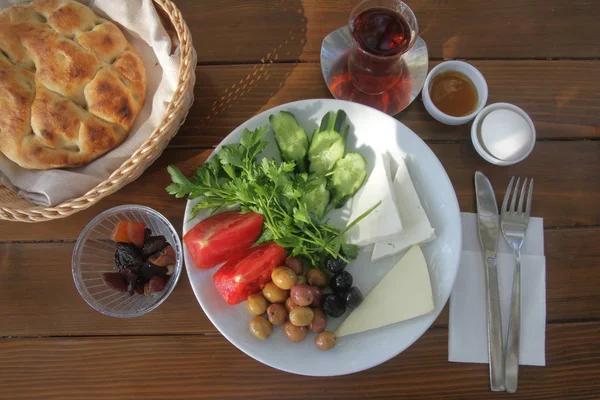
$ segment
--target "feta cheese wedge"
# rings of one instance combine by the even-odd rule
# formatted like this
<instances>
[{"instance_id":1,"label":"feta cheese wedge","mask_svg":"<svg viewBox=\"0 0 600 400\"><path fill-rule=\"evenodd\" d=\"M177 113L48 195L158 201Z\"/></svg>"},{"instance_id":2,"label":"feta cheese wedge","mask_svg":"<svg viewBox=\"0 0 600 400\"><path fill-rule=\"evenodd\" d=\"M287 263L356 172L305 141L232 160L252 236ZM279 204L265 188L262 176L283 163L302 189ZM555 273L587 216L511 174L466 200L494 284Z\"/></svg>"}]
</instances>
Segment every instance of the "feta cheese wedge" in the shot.
<instances>
[{"instance_id":1,"label":"feta cheese wedge","mask_svg":"<svg viewBox=\"0 0 600 400\"><path fill-rule=\"evenodd\" d=\"M389 157L387 154L377 154L374 168L363 188L355 196L349 223L360 216L380 201L382 202L377 208L346 233L347 242L355 245L364 246L395 237L402 231L402 223L396 205L396 197L394 189L392 188Z\"/></svg>"},{"instance_id":2,"label":"feta cheese wedge","mask_svg":"<svg viewBox=\"0 0 600 400\"><path fill-rule=\"evenodd\" d=\"M403 228L402 232L393 237L386 240L378 241L375 245L372 254L371 261L374 262L386 257L394 255L413 245L426 243L436 238L434 230L423 208L410 176L406 163L401 159L392 184L395 194L396 202L402 223Z\"/></svg>"},{"instance_id":3,"label":"feta cheese wedge","mask_svg":"<svg viewBox=\"0 0 600 400\"><path fill-rule=\"evenodd\" d=\"M335 332L338 337L345 336L378 328L420 316L428 313L434 310L434 305L429 272L422 252L419 246L413 246L404 256L397 265L392 268L356 309L354 309Z\"/></svg>"}]
</instances>

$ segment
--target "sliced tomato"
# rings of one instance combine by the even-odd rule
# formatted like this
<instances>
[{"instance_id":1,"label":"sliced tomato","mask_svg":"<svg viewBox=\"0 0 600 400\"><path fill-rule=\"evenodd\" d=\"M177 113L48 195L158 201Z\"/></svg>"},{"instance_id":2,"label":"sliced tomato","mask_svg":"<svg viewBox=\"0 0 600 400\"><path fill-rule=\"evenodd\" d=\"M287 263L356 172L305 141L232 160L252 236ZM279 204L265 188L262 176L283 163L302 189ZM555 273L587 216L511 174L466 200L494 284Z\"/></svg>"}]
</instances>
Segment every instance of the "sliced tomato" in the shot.
<instances>
[{"instance_id":1,"label":"sliced tomato","mask_svg":"<svg viewBox=\"0 0 600 400\"><path fill-rule=\"evenodd\" d=\"M274 268L283 264L286 256L284 248L273 242L269 242L249 249L244 253L229 261L219 268L213 277L215 285L227 303L233 305L241 302L247 300L248 296L259 292L267 283L271 281L271 273Z\"/></svg>"},{"instance_id":2,"label":"sliced tomato","mask_svg":"<svg viewBox=\"0 0 600 400\"><path fill-rule=\"evenodd\" d=\"M220 213L207 218L199 223L184 235L184 242L196 266L201 269L208 269L224 262L247 249L256 241L261 232L263 221L263 215L251 212L243 214L233 211Z\"/></svg>"},{"instance_id":3,"label":"sliced tomato","mask_svg":"<svg viewBox=\"0 0 600 400\"><path fill-rule=\"evenodd\" d=\"M119 242L132 243L141 248L144 244L145 236L145 231L146 227L144 223L132 221L125 221L121 220L115 227L112 233L111 237L113 241Z\"/></svg>"}]
</instances>

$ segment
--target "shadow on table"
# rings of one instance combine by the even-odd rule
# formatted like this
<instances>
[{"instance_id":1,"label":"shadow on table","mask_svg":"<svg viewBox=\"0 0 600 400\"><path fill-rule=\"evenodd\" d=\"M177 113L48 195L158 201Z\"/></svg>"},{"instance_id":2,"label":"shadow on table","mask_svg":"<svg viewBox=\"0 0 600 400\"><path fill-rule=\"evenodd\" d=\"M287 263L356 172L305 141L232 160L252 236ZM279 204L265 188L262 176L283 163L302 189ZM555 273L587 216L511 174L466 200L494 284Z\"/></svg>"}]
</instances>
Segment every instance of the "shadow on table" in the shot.
<instances>
[{"instance_id":1,"label":"shadow on table","mask_svg":"<svg viewBox=\"0 0 600 400\"><path fill-rule=\"evenodd\" d=\"M206 99L199 110L200 118L194 122L201 127L211 125L211 120L221 115L233 107L243 102L243 112L246 118L253 116L281 89L296 66L295 61L290 68L278 68L277 73L273 73L276 69L275 64L282 61L294 61L299 60L306 42L306 27L307 21L304 15L304 8L301 0L278 0L271 3L268 8L268 12L272 15L273 24L258 25L252 36L253 40L266 41L269 45L262 43L253 47L263 48L259 62L254 65L248 73L246 67L233 67L234 73L227 79L234 83L224 87L223 82L202 81L203 92L201 96ZM265 10L251 8L241 8L233 20L250 22L254 20L253 15L257 12L265 12ZM197 69L197 83L209 77L203 75L202 69ZM231 43L227 45L233 49L239 48L239 44ZM249 40L245 37L240 39L242 45ZM235 75L236 68L244 73ZM203 52L202 48L197 45L198 53ZM212 102L207 99L208 94L213 97ZM249 96L253 96L252 101L245 101ZM256 90L259 86L261 91ZM268 85L263 85L268 81Z\"/></svg>"}]
</instances>

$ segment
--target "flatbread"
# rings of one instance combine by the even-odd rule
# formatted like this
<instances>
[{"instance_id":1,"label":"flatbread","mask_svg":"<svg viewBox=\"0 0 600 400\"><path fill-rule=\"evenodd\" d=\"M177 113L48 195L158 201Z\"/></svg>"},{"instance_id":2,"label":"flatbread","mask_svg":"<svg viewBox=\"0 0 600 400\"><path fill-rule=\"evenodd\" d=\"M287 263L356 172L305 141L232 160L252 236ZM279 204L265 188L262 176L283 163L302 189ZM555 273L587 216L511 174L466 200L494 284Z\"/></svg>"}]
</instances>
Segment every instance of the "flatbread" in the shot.
<instances>
[{"instance_id":1,"label":"flatbread","mask_svg":"<svg viewBox=\"0 0 600 400\"><path fill-rule=\"evenodd\" d=\"M142 61L118 27L113 23L95 14L90 8L72 0L39 0L29 3L16 4L0 12L0 152L22 167L30 169L44 169L83 166L117 146L126 139L137 115L143 106L146 92L146 74Z\"/></svg>"}]
</instances>

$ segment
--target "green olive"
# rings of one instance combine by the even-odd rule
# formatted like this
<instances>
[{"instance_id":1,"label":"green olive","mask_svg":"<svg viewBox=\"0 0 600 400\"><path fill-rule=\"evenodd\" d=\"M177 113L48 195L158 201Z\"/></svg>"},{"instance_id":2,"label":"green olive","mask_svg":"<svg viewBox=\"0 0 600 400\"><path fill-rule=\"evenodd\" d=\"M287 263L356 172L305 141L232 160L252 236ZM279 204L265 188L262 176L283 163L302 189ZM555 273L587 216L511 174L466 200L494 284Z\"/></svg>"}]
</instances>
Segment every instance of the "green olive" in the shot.
<instances>
[{"instance_id":1,"label":"green olive","mask_svg":"<svg viewBox=\"0 0 600 400\"><path fill-rule=\"evenodd\" d=\"M327 277L324 272L316 268L314 268L307 271L307 279L309 284L313 286L321 287L322 288L326 286L327 284Z\"/></svg>"},{"instance_id":2,"label":"green olive","mask_svg":"<svg viewBox=\"0 0 600 400\"><path fill-rule=\"evenodd\" d=\"M292 311L291 310L297 307L299 307L299 305L295 303L291 297L288 297L285 302L285 307L288 313Z\"/></svg>"},{"instance_id":3,"label":"green olive","mask_svg":"<svg viewBox=\"0 0 600 400\"><path fill-rule=\"evenodd\" d=\"M288 292L276 286L273 282L268 282L265 286L262 291L265 298L272 303L283 303L288 296Z\"/></svg>"},{"instance_id":4,"label":"green olive","mask_svg":"<svg viewBox=\"0 0 600 400\"><path fill-rule=\"evenodd\" d=\"M327 322L327 318L325 314L322 309L317 308L313 309L314 313L313 321L308 325L308 329L312 332L319 333L323 332L326 328Z\"/></svg>"},{"instance_id":5,"label":"green olive","mask_svg":"<svg viewBox=\"0 0 600 400\"><path fill-rule=\"evenodd\" d=\"M286 267L278 267L273 270L271 274L271 278L274 284L281 289L285 290L289 290L295 283L297 279L297 275L290 268Z\"/></svg>"},{"instance_id":6,"label":"green olive","mask_svg":"<svg viewBox=\"0 0 600 400\"><path fill-rule=\"evenodd\" d=\"M296 326L306 326L308 325L313 321L314 313L312 309L308 307L304 307L300 306L302 307L297 307L293 309L289 314L289 319L292 324Z\"/></svg>"},{"instance_id":7,"label":"green olive","mask_svg":"<svg viewBox=\"0 0 600 400\"><path fill-rule=\"evenodd\" d=\"M337 340L337 336L332 332L325 331L318 334L315 338L315 346L322 351L326 351L331 349L336 346Z\"/></svg>"},{"instance_id":8,"label":"green olive","mask_svg":"<svg viewBox=\"0 0 600 400\"><path fill-rule=\"evenodd\" d=\"M261 315L265 313L268 305L266 300L261 293L255 294L249 296L247 302L247 308L250 314L255 315Z\"/></svg>"},{"instance_id":9,"label":"green olive","mask_svg":"<svg viewBox=\"0 0 600 400\"><path fill-rule=\"evenodd\" d=\"M291 341L296 342L300 342L304 340L307 335L307 327L299 327L294 325L289 321L285 323L283 328L285 336Z\"/></svg>"},{"instance_id":10,"label":"green olive","mask_svg":"<svg viewBox=\"0 0 600 400\"><path fill-rule=\"evenodd\" d=\"M285 307L281 304L275 303L277 304L272 304L268 307L267 312L267 316L270 323L274 325L280 325L284 323L287 319L288 313Z\"/></svg>"},{"instance_id":11,"label":"green olive","mask_svg":"<svg viewBox=\"0 0 600 400\"><path fill-rule=\"evenodd\" d=\"M272 333L272 326L270 322L263 316L254 316L249 322L248 326L251 333L256 337L262 340L267 339Z\"/></svg>"}]
</instances>

